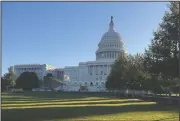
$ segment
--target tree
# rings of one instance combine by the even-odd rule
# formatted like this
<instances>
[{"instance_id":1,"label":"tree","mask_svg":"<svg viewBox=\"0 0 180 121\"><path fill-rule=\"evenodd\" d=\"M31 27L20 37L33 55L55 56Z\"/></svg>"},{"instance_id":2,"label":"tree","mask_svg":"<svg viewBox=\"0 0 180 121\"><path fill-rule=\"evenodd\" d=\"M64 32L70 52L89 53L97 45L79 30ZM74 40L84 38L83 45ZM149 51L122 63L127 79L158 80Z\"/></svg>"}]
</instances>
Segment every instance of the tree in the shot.
<instances>
[{"instance_id":1,"label":"tree","mask_svg":"<svg viewBox=\"0 0 180 121\"><path fill-rule=\"evenodd\" d=\"M45 75L43 79L44 81L44 87L46 87L50 88L52 84L52 79L53 75L50 73L49 72L46 76Z\"/></svg>"},{"instance_id":2,"label":"tree","mask_svg":"<svg viewBox=\"0 0 180 121\"><path fill-rule=\"evenodd\" d=\"M164 91L171 90L171 87L176 86L172 80L178 77L178 64L178 52L180 48L180 44L178 39L178 35L180 32L178 28L179 14L179 7L178 2L170 2L168 11L166 11L161 23L160 23L158 28L157 31L153 32L153 38L151 41L151 43L145 51L146 52L142 55L138 54L134 56L130 55L126 56L122 56L116 61L112 67L112 69L107 79L106 86L109 89L118 89L129 88L134 90L136 89L140 90L142 89L146 90L150 90L156 93L161 93Z\"/></svg>"},{"instance_id":3,"label":"tree","mask_svg":"<svg viewBox=\"0 0 180 121\"><path fill-rule=\"evenodd\" d=\"M8 88L6 87L10 85L10 83L2 77L1 78L1 91L4 91Z\"/></svg>"},{"instance_id":4,"label":"tree","mask_svg":"<svg viewBox=\"0 0 180 121\"><path fill-rule=\"evenodd\" d=\"M134 56L130 55L126 55L120 56L120 58L116 61L112 67L112 69L107 79L106 86L109 89L127 89L127 88L135 90L136 89L140 90L142 89L143 79L145 79L144 76L144 69L143 60L143 56L144 55L138 54Z\"/></svg>"},{"instance_id":5,"label":"tree","mask_svg":"<svg viewBox=\"0 0 180 121\"><path fill-rule=\"evenodd\" d=\"M8 68L8 73L6 73L2 76L4 77L1 77L1 88L4 90L8 88L9 87L14 87L15 85L16 76L13 70L13 67L9 67L11 68Z\"/></svg>"},{"instance_id":6,"label":"tree","mask_svg":"<svg viewBox=\"0 0 180 121\"><path fill-rule=\"evenodd\" d=\"M17 77L14 72L12 65L9 69L8 67L8 70L11 82L11 86L14 87L16 85L16 81Z\"/></svg>"},{"instance_id":7,"label":"tree","mask_svg":"<svg viewBox=\"0 0 180 121\"><path fill-rule=\"evenodd\" d=\"M46 87L52 90L56 87L64 83L60 80L59 80L52 75L52 73L48 73L45 77L44 75L43 81L44 79L44 87Z\"/></svg>"},{"instance_id":8,"label":"tree","mask_svg":"<svg viewBox=\"0 0 180 121\"><path fill-rule=\"evenodd\" d=\"M127 56L123 55L119 57L112 66L111 72L110 73L107 78L106 84L105 84L107 89L111 89L109 90L116 89L121 89L126 88L126 81L123 75L125 75L124 73L126 72L124 71L127 67L128 63L127 62Z\"/></svg>"},{"instance_id":9,"label":"tree","mask_svg":"<svg viewBox=\"0 0 180 121\"><path fill-rule=\"evenodd\" d=\"M16 88L23 88L23 90L32 90L34 88L38 88L39 86L39 80L37 75L35 74L37 73L31 72L25 72L23 73L17 78L16 83Z\"/></svg>"},{"instance_id":10,"label":"tree","mask_svg":"<svg viewBox=\"0 0 180 121\"><path fill-rule=\"evenodd\" d=\"M153 32L154 37L151 42L151 43L148 48L148 49L145 50L145 63L147 68L146 68L149 72L157 75L161 73L163 76L163 78L174 78L178 77L178 53L179 49L178 45L179 45L178 35L179 31L178 27L179 13L179 9L178 2L170 2L169 6L169 11L166 11L161 23L159 25L159 29L158 27L157 31Z\"/></svg>"},{"instance_id":11,"label":"tree","mask_svg":"<svg viewBox=\"0 0 180 121\"><path fill-rule=\"evenodd\" d=\"M150 89L157 92L162 92L162 88L165 92L172 90L172 87L177 87L174 83L174 79L178 77L178 74L180 70L178 68L178 61L179 59L178 54L180 46L178 35L180 32L179 25L178 27L179 21L179 2L171 2L168 6L169 10L165 12L163 19L162 17L162 22L160 23L158 28L157 31L153 32L154 37L151 41L151 43L145 51L144 58L144 63L146 71L147 71L152 75L151 82L153 88ZM161 79L157 77L161 74Z\"/></svg>"}]
</instances>

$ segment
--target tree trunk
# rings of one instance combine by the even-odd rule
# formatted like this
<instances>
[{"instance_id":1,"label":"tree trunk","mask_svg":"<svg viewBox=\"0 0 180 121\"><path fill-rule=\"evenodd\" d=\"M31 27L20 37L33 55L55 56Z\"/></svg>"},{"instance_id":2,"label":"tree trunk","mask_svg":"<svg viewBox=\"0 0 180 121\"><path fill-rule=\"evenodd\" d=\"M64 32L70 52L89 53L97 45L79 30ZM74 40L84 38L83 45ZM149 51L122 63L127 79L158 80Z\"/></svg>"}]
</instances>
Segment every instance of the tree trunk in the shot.
<instances>
[{"instance_id":1,"label":"tree trunk","mask_svg":"<svg viewBox=\"0 0 180 121\"><path fill-rule=\"evenodd\" d=\"M132 90L132 99L134 96L134 90Z\"/></svg>"}]
</instances>

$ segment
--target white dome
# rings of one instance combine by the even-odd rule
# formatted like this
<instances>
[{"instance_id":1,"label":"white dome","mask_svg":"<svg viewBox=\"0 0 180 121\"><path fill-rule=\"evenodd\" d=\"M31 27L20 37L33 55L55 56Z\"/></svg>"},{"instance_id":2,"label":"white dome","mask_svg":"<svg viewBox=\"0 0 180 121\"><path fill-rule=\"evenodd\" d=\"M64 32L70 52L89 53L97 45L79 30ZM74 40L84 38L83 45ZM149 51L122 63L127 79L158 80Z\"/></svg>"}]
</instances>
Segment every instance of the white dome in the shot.
<instances>
[{"instance_id":1,"label":"white dome","mask_svg":"<svg viewBox=\"0 0 180 121\"><path fill-rule=\"evenodd\" d=\"M100 43L98 45L98 50L96 52L96 60L109 59L115 60L121 53L125 51L125 48L120 35L117 31L116 33L114 29L113 17L111 17L111 21L109 25L109 31L104 34L101 39Z\"/></svg>"}]
</instances>

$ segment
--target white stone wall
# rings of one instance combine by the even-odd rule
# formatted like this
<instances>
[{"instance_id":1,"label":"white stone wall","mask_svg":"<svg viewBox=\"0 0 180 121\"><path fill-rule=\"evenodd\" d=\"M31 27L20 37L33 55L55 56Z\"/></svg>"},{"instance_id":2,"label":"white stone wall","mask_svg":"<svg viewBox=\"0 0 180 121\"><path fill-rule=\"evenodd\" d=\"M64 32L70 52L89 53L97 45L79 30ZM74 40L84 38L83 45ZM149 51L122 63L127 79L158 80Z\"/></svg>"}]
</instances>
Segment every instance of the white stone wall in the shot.
<instances>
[{"instance_id":1,"label":"white stone wall","mask_svg":"<svg viewBox=\"0 0 180 121\"><path fill-rule=\"evenodd\" d=\"M67 83L68 86L65 87L71 87L70 91L75 90L73 91L77 90L78 91L81 85L82 86L86 86L88 87L88 91L97 91L104 90L105 88L105 84L108 74L109 76L111 65L115 62L113 61L91 61L87 62L83 62L79 63L79 67L64 67L65 75L68 75L70 80ZM77 72L79 73L74 73Z\"/></svg>"},{"instance_id":2,"label":"white stone wall","mask_svg":"<svg viewBox=\"0 0 180 121\"><path fill-rule=\"evenodd\" d=\"M100 87L104 86L107 79L108 74L109 76L110 70L110 66L111 66L113 62L103 62L96 61L92 62L88 62L87 64L88 72L88 76L86 77L89 77L87 81L89 85L91 83L92 85L92 82L94 86L96 86Z\"/></svg>"},{"instance_id":3,"label":"white stone wall","mask_svg":"<svg viewBox=\"0 0 180 121\"><path fill-rule=\"evenodd\" d=\"M79 71L79 67L77 66L73 66L75 67L66 67L62 70L64 70L64 74L68 76L69 76L69 81L71 81L73 83L77 83L78 81L79 72L77 71Z\"/></svg>"},{"instance_id":4,"label":"white stone wall","mask_svg":"<svg viewBox=\"0 0 180 121\"><path fill-rule=\"evenodd\" d=\"M57 68L59 69L47 70L46 72L46 76L49 72L50 73L55 77L58 79L60 79L62 82L64 78L64 69Z\"/></svg>"}]
</instances>

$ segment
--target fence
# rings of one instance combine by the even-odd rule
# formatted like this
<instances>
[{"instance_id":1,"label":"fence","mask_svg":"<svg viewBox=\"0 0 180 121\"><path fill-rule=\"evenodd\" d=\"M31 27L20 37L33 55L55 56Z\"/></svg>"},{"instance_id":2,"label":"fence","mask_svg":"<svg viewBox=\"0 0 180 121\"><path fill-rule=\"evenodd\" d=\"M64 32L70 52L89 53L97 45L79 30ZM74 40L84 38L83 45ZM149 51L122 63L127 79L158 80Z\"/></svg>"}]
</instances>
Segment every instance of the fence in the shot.
<instances>
[{"instance_id":1,"label":"fence","mask_svg":"<svg viewBox=\"0 0 180 121\"><path fill-rule=\"evenodd\" d=\"M175 97L164 97L158 96L152 92L150 91L144 92L146 91L132 90L114 90L110 92L113 92L113 96L119 97L122 98L126 97L127 99L127 97L130 98L137 98L147 101L157 102L158 103L167 105L178 106L180 103L180 102L179 98Z\"/></svg>"}]
</instances>

